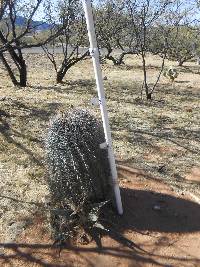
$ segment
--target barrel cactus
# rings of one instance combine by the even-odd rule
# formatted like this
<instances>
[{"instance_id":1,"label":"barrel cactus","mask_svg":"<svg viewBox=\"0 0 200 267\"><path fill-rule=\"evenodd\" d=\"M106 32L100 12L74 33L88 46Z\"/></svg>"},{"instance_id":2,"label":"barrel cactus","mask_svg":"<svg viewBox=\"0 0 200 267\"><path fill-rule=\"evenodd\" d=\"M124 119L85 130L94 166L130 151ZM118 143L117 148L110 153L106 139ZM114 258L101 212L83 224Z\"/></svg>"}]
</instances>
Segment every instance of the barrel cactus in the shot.
<instances>
[{"instance_id":1,"label":"barrel cactus","mask_svg":"<svg viewBox=\"0 0 200 267\"><path fill-rule=\"evenodd\" d=\"M48 172L48 182L50 194L51 225L55 238L59 238L64 239L70 237L76 227L83 226L83 227L90 226L97 222L100 209L111 197L111 188L109 184L110 171L109 166L107 149L101 149L100 144L104 143L105 139L102 124L92 115L88 111L76 109L64 114L59 115L52 119L48 132L46 140L46 157Z\"/></svg>"}]
</instances>

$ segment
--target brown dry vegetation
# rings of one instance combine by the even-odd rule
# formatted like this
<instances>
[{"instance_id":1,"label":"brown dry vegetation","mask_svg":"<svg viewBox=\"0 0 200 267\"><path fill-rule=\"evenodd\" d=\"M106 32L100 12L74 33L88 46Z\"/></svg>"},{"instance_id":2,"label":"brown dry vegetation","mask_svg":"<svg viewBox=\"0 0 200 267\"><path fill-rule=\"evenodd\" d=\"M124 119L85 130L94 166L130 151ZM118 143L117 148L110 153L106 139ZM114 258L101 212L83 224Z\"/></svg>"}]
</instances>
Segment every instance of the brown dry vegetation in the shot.
<instances>
[{"instance_id":1,"label":"brown dry vegetation","mask_svg":"<svg viewBox=\"0 0 200 267\"><path fill-rule=\"evenodd\" d=\"M108 78L105 82L106 94L116 156L120 163L143 170L152 177L161 178L179 192L190 191L198 200L200 183L185 179L193 167L200 167L200 86L200 76L199 67L192 63L179 69L180 73L173 89L167 78L162 77L154 96L154 100L150 102L140 99L140 89L142 82L142 68L139 57L135 56L126 59L126 65L119 67L114 67L108 62L103 65L103 75ZM88 59L81 62L71 69L66 77L66 81L61 85L56 85L52 67L43 54L27 54L28 72L28 87L23 89L13 87L1 65L0 72L1 83L0 88L0 236L1 242L14 240L17 233L30 223L36 210L41 209L48 193L45 181L44 154L44 140L50 118L59 111L63 111L73 107L89 108L100 117L98 108L90 105L90 99L96 96L95 83L91 61ZM153 83L159 69L160 59L149 55L148 62L149 83ZM168 67L174 63L167 62Z\"/></svg>"}]
</instances>

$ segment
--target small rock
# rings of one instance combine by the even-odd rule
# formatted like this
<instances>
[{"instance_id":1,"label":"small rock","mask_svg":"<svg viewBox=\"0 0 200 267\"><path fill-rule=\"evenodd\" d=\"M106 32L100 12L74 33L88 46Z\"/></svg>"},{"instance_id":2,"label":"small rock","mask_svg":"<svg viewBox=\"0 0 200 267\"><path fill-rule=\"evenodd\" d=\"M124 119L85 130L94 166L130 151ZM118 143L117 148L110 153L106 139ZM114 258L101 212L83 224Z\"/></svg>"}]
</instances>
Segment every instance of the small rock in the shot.
<instances>
[{"instance_id":1,"label":"small rock","mask_svg":"<svg viewBox=\"0 0 200 267\"><path fill-rule=\"evenodd\" d=\"M184 178L178 173L174 173L174 177L179 180L182 180Z\"/></svg>"},{"instance_id":2,"label":"small rock","mask_svg":"<svg viewBox=\"0 0 200 267\"><path fill-rule=\"evenodd\" d=\"M162 210L161 209L160 205L154 205L153 208L153 210L158 211Z\"/></svg>"},{"instance_id":3,"label":"small rock","mask_svg":"<svg viewBox=\"0 0 200 267\"><path fill-rule=\"evenodd\" d=\"M130 183L131 181L125 178L125 179L122 180L123 183Z\"/></svg>"},{"instance_id":4,"label":"small rock","mask_svg":"<svg viewBox=\"0 0 200 267\"><path fill-rule=\"evenodd\" d=\"M4 249L5 248L0 248L0 256L3 256L5 254Z\"/></svg>"},{"instance_id":5,"label":"small rock","mask_svg":"<svg viewBox=\"0 0 200 267\"><path fill-rule=\"evenodd\" d=\"M160 172L161 173L166 171L166 166L164 165L162 165L158 167L158 172Z\"/></svg>"},{"instance_id":6,"label":"small rock","mask_svg":"<svg viewBox=\"0 0 200 267\"><path fill-rule=\"evenodd\" d=\"M0 116L4 116L8 117L8 113L3 110L0 110Z\"/></svg>"},{"instance_id":7,"label":"small rock","mask_svg":"<svg viewBox=\"0 0 200 267\"><path fill-rule=\"evenodd\" d=\"M144 232L145 235L149 235L150 233L151 232L147 230L145 231Z\"/></svg>"}]
</instances>

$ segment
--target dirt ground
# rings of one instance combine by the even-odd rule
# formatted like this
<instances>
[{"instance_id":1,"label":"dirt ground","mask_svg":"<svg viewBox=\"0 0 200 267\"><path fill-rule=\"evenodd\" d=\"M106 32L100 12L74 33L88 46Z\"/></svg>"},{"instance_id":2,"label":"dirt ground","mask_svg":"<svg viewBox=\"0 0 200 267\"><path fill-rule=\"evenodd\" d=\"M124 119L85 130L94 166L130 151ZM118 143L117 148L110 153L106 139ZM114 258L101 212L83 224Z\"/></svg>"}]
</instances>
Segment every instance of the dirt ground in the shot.
<instances>
[{"instance_id":1,"label":"dirt ground","mask_svg":"<svg viewBox=\"0 0 200 267\"><path fill-rule=\"evenodd\" d=\"M182 67L177 67L179 74L173 87L166 78L162 76L151 101L141 99L141 87L143 80L141 60L138 56L127 57L123 66L113 66L109 61L102 65L107 103L113 140L113 145L118 164L128 166L145 173L145 177L138 174L133 174L122 172L120 178L125 208L125 213L122 218L118 217L114 221L118 222L116 226L122 234L146 251L145 252L135 247L131 250L112 238L105 236L101 240L105 249L100 253L94 242L86 246L71 247L63 251L58 259L58 249L52 248L52 242L43 223L44 218L40 215L36 221L35 214L40 214L49 193L46 183L44 143L50 118L59 112L65 111L75 107L88 109L100 118L99 108L91 105L91 99L97 95L91 59L85 60L74 66L67 74L63 84L56 84L54 69L43 54L26 54L26 60L28 68L28 86L24 88L14 88L0 62L0 227L1 259L4 265L10 262L10 266L35 266L39 264L45 266L92 266L108 266L124 264L124 266L149 266L153 265L168 266L199 266L198 254L200 237L199 232L200 176L200 67L193 62L188 62ZM148 82L151 87L156 80L161 64L161 59L150 54L147 59ZM166 66L176 65L176 62L166 61ZM4 254L4 250L6 246L11 248ZM21 261L15 259L21 254Z\"/></svg>"},{"instance_id":2,"label":"dirt ground","mask_svg":"<svg viewBox=\"0 0 200 267\"><path fill-rule=\"evenodd\" d=\"M1 266L9 267L11 266L18 267L61 266L72 267L76 266L95 267L112 267L116 266L125 267L152 266L191 267L200 266L200 205L194 201L188 193L176 194L174 190L162 182L149 177L139 170L118 166L121 183L121 189L124 208L124 216L117 216L112 223L112 229L123 234L124 240L116 234L106 235L102 236L101 241L102 248L93 241L86 245L81 244L67 245L63 246L61 252L58 247L54 246L44 222L42 215L38 215L33 221L31 225L18 237L16 242L9 243L1 245L3 249L0 258Z\"/></svg>"}]
</instances>

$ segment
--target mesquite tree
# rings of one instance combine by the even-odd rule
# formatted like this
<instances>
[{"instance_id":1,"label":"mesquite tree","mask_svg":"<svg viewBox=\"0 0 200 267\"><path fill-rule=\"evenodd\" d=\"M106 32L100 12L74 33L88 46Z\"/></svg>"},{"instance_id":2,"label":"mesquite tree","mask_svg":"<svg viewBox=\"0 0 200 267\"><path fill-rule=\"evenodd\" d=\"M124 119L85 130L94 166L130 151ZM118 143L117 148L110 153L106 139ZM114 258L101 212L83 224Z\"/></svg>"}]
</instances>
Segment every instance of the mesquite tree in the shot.
<instances>
[{"instance_id":1,"label":"mesquite tree","mask_svg":"<svg viewBox=\"0 0 200 267\"><path fill-rule=\"evenodd\" d=\"M100 1L96 7L95 11L96 23L96 30L98 41L99 46L104 49L106 49L105 54L105 58L112 61L114 65L121 65L123 62L125 56L129 54L133 54L137 53L137 46L135 42L136 41L133 34L132 35L132 30L129 26L129 18L127 15L125 8L125 2L118 0L111 0L113 1L103 0L105 1ZM117 48L118 55L115 55L115 52Z\"/></svg>"},{"instance_id":2,"label":"mesquite tree","mask_svg":"<svg viewBox=\"0 0 200 267\"><path fill-rule=\"evenodd\" d=\"M55 39L51 42L51 47L44 45L43 48L48 58L52 63L56 73L56 82L61 84L68 70L77 63L86 57L89 53L88 49L84 49L83 46L86 42L86 35L87 37L86 26L84 16L81 8L80 1L74 0L62 0L55 3L49 1L45 3L45 8L47 21L55 26L51 30L52 34L57 31L57 27L62 27L62 31L59 37ZM59 61L56 49L59 45L61 48L61 52L60 56L61 58Z\"/></svg>"},{"instance_id":3,"label":"mesquite tree","mask_svg":"<svg viewBox=\"0 0 200 267\"><path fill-rule=\"evenodd\" d=\"M199 36L198 32L194 32L196 31L183 26L184 27L180 27L174 32L170 36L170 40L169 47L167 51L167 58L171 60L175 60L178 62L178 66L182 66L185 62L191 59L195 56L195 49L194 45L195 43L199 43Z\"/></svg>"},{"instance_id":4,"label":"mesquite tree","mask_svg":"<svg viewBox=\"0 0 200 267\"><path fill-rule=\"evenodd\" d=\"M167 58L171 60L176 60L179 66L183 66L183 63L193 58L195 54L195 49L198 45L199 41L199 33L198 31L199 25L196 25L196 11L197 13L196 7L192 1L177 0L174 9L170 12L168 20L168 27L172 28L169 35L168 42Z\"/></svg>"},{"instance_id":5,"label":"mesquite tree","mask_svg":"<svg viewBox=\"0 0 200 267\"><path fill-rule=\"evenodd\" d=\"M189 2L185 0L176 0L167 11L164 15L162 19L159 23L159 27L154 27L155 37L157 38L152 38L151 47L151 52L154 54L159 54L162 58L163 54L161 52L163 48L164 38L164 34L159 34L158 29L162 27L167 36L167 43L166 58L170 60L177 61L179 66L183 66L183 63L193 58L195 55L198 56L199 42L199 35L198 28L199 30L198 22L195 17L197 12L196 6L194 5L193 0Z\"/></svg>"},{"instance_id":6,"label":"mesquite tree","mask_svg":"<svg viewBox=\"0 0 200 267\"><path fill-rule=\"evenodd\" d=\"M42 1L42 0L33 1L31 5L22 1L14 0L10 0L8 1L4 1L3 9L1 9L2 14L1 16L1 20L0 39L2 51L0 49L0 58L8 73L14 85L25 87L27 82L27 68L25 60L23 55L22 48L26 46L23 42L23 37L24 37L33 30L32 24L32 20L38 8ZM17 18L21 15L23 15L25 24L24 23L23 27L17 26ZM9 53L12 63L10 63L4 52L5 50ZM12 67L13 63L17 70L17 75Z\"/></svg>"},{"instance_id":7,"label":"mesquite tree","mask_svg":"<svg viewBox=\"0 0 200 267\"><path fill-rule=\"evenodd\" d=\"M146 58L147 54L150 50L152 39L152 33L157 27L157 23L161 21L161 18L165 13L168 7L171 3L171 1L165 0L155 0L157 1L149 0L141 0L143 1L135 0L126 0L126 6L129 17L130 15L131 21L130 19L131 26L134 30L134 34L139 48L139 53L142 59L143 73L144 78L142 87L141 92L145 90L146 97L148 100L152 99L152 95L159 81L163 69L166 56L167 46L167 35L164 36L163 41L161 53L163 54L161 67L154 85L150 86L148 82L148 73L147 69ZM159 34L166 34L166 31L163 32L164 27L159 28Z\"/></svg>"},{"instance_id":8,"label":"mesquite tree","mask_svg":"<svg viewBox=\"0 0 200 267\"><path fill-rule=\"evenodd\" d=\"M35 0L30 3L28 1L20 0L5 0L1 2L0 15L0 58L8 73L11 80L15 86L19 86L24 87L27 85L27 67L23 52L23 49L26 48L39 47L51 41L58 36L62 30L62 27L58 27L54 34L47 33L42 40L37 38L38 34L37 28L44 22L38 23L34 23L33 19L41 4L43 0ZM23 23L19 25L18 20L20 18L22 18ZM35 42L31 42L27 35L31 36L34 41Z\"/></svg>"}]
</instances>

